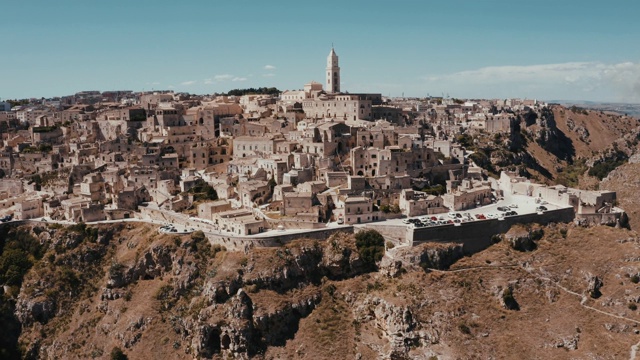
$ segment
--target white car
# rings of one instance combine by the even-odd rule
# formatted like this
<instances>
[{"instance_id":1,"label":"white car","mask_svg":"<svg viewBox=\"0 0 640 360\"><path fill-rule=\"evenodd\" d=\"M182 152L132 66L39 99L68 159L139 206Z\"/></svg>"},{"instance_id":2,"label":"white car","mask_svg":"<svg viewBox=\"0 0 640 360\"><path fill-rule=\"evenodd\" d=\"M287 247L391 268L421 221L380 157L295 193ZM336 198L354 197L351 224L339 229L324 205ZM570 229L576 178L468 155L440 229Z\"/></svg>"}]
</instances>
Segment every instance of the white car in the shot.
<instances>
[{"instance_id":1,"label":"white car","mask_svg":"<svg viewBox=\"0 0 640 360\"><path fill-rule=\"evenodd\" d=\"M511 209L515 208L518 208L518 205L516 204L512 204L508 206L510 207L508 208L513 208Z\"/></svg>"}]
</instances>

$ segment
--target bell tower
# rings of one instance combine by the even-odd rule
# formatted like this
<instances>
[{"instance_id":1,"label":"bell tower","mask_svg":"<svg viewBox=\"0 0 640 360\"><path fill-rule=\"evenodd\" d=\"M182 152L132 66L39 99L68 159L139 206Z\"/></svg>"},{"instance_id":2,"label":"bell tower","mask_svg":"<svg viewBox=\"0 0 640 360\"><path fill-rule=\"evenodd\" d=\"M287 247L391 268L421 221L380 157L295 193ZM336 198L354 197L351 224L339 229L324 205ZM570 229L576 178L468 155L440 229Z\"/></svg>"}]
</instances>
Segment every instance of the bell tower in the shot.
<instances>
[{"instance_id":1,"label":"bell tower","mask_svg":"<svg viewBox=\"0 0 640 360\"><path fill-rule=\"evenodd\" d=\"M340 93L340 69L337 55L332 47L331 51L327 59L326 78L326 83L327 89L325 90L329 93Z\"/></svg>"}]
</instances>

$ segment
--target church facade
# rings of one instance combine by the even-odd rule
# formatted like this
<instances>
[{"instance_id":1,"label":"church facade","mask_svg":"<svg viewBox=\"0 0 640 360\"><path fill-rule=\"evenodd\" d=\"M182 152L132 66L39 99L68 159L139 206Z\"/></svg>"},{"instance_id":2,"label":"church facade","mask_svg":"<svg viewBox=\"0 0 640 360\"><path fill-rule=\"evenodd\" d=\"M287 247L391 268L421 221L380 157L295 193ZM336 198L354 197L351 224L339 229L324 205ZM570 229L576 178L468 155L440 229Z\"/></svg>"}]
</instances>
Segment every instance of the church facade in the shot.
<instances>
[{"instance_id":1,"label":"church facade","mask_svg":"<svg viewBox=\"0 0 640 360\"><path fill-rule=\"evenodd\" d=\"M325 89L323 89L321 84L314 82L305 85L304 90L298 91L285 91L281 96L281 102L301 102L303 111L308 118L333 118L339 120L373 120L373 106L382 104L382 98L381 94L360 94L344 93L340 92L340 74L339 59L334 49L332 48L327 58Z\"/></svg>"}]
</instances>

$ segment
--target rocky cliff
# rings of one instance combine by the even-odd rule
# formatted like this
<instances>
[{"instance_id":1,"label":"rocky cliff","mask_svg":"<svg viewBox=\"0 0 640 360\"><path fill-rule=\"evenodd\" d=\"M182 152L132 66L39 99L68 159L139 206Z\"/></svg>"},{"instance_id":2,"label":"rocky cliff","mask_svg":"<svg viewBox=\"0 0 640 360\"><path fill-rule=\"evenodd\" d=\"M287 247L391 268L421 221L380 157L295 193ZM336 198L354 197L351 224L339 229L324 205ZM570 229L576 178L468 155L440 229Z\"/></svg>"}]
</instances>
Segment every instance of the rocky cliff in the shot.
<instances>
[{"instance_id":1,"label":"rocky cliff","mask_svg":"<svg viewBox=\"0 0 640 360\"><path fill-rule=\"evenodd\" d=\"M353 234L337 234L324 241L301 240L282 247L235 252L211 245L196 233L191 236L159 235L152 226L131 224L94 227L45 225L0 228L4 240L0 268L6 287L2 299L2 353L6 358L53 359L107 359L115 348L133 359L173 358L178 359L269 359L290 358L313 359L438 359L483 357L518 358L615 358L625 356L639 340L637 304L640 300L640 258L634 255L640 248L638 237L632 230L599 227L549 226L542 228L515 227L491 247L471 256L465 256L457 244L423 244L415 248L397 247L389 250L375 271L359 253ZM26 265L22 276L12 278L7 264ZM516 336L513 329L527 329L527 336Z\"/></svg>"}]
</instances>

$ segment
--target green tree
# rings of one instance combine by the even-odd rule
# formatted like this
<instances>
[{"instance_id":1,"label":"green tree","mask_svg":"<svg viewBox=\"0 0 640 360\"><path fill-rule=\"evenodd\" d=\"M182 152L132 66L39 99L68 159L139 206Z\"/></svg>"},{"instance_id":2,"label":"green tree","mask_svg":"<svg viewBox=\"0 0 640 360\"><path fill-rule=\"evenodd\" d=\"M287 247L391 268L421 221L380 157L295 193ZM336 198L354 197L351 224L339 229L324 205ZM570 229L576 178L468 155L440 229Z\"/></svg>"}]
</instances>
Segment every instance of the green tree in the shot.
<instances>
[{"instance_id":1,"label":"green tree","mask_svg":"<svg viewBox=\"0 0 640 360\"><path fill-rule=\"evenodd\" d=\"M118 347L114 347L111 352L110 355L110 359L113 360L128 360L128 356Z\"/></svg>"},{"instance_id":2,"label":"green tree","mask_svg":"<svg viewBox=\"0 0 640 360\"><path fill-rule=\"evenodd\" d=\"M356 246L365 265L368 269L372 271L377 269L376 262L380 261L384 254L384 237L378 232L374 230L359 231L355 236L356 240Z\"/></svg>"}]
</instances>

